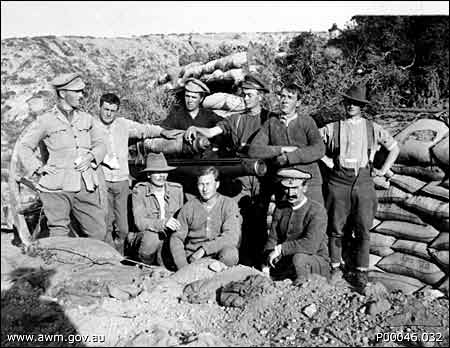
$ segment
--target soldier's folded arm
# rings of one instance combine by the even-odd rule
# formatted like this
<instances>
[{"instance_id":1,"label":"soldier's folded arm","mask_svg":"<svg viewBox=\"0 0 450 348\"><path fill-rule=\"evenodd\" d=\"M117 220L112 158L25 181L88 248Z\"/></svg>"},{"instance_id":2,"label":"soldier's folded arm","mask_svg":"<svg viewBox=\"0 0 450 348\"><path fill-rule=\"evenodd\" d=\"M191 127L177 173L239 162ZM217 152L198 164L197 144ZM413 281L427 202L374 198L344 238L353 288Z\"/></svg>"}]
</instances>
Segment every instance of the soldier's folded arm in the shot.
<instances>
[{"instance_id":1,"label":"soldier's folded arm","mask_svg":"<svg viewBox=\"0 0 450 348\"><path fill-rule=\"evenodd\" d=\"M253 158L266 159L274 158L282 153L282 146L273 145L269 145L268 126L269 122L266 122L258 132L253 140L250 145L248 151L249 156Z\"/></svg>"},{"instance_id":2,"label":"soldier's folded arm","mask_svg":"<svg viewBox=\"0 0 450 348\"><path fill-rule=\"evenodd\" d=\"M290 164L309 163L320 160L325 154L325 145L322 136L317 127L314 120L309 117L305 117L305 121L307 125L306 130L309 143L307 146L303 147L291 152L285 153L288 159L288 163Z\"/></svg>"}]
</instances>

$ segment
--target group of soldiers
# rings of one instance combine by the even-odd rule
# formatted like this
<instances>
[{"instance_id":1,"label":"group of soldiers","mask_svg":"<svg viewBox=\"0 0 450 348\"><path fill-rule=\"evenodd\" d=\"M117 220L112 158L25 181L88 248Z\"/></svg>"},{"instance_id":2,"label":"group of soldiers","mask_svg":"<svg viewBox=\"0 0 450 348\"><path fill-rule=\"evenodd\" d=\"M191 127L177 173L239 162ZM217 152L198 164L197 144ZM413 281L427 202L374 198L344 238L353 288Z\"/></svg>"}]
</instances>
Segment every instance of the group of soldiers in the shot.
<instances>
[{"instance_id":1,"label":"group of soldiers","mask_svg":"<svg viewBox=\"0 0 450 348\"><path fill-rule=\"evenodd\" d=\"M39 191L51 236L68 236L71 215L77 220L84 235L106 241L129 258L148 264L159 264L175 270L204 257L212 257L230 266L242 263L258 267L277 279L289 277L303 283L313 272L336 282L344 278L357 287L364 288L368 281L367 272L369 264L369 234L377 203L372 177L385 175L398 156L399 148L392 136L378 124L363 117L361 110L367 103L365 86L353 86L341 96L346 112L346 118L319 129L312 117L298 114L302 90L296 83L283 85L280 94L280 114L274 114L262 107L262 101L269 88L260 76L250 72L239 86L247 111L223 118L202 107L202 102L210 92L209 87L196 78L187 79L184 86L184 106L170 113L160 126L135 122L117 115L121 101L115 94L107 93L100 98L100 114L98 119L80 109L80 101L85 85L79 73L58 75L52 82L59 100L54 108L38 118L20 141L20 157L29 175L39 178ZM145 179L135 184L132 190L132 209L136 230L130 231L128 224L129 171L128 164L128 139L160 137L174 139L179 136L192 144L199 136L210 138L212 143L224 138L238 156L265 159L269 166L268 174L261 178L242 176L237 178L242 188L238 196L230 197L218 192L221 181L219 170L213 166L202 168L197 175L197 195L187 200L181 184L167 181L168 173L173 170L162 153L151 153L147 156L145 169L141 171ZM353 233L355 256L351 264L344 262L343 251L344 230ZM386 149L388 154L381 168L372 168L374 156L380 145ZM40 141L45 142L49 155L47 162L42 164L35 151ZM266 227L267 208L272 196L276 205L270 226ZM323 181L319 160L327 164L327 175ZM107 210L101 204L102 194L107 197Z\"/></svg>"}]
</instances>

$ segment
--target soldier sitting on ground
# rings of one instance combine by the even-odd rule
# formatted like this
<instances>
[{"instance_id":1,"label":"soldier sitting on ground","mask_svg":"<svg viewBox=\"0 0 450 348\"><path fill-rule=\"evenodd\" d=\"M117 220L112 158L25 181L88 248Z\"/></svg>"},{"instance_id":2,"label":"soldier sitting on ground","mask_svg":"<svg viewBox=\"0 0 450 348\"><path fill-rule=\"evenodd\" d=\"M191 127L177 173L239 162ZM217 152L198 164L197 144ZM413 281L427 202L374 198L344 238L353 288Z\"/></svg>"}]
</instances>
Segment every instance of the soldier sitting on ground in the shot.
<instances>
[{"instance_id":1,"label":"soldier sitting on ground","mask_svg":"<svg viewBox=\"0 0 450 348\"><path fill-rule=\"evenodd\" d=\"M138 182L133 189L132 200L133 212L135 223L139 231L138 233L129 233L127 238L129 247L128 253L146 264L163 263L163 260L156 256L162 255L164 244L169 238L171 233L178 231L181 227L180 223L175 217L183 204L183 189L181 185L177 183L167 181L168 172L176 168L168 165L165 158L162 153L156 154L150 153L146 158L147 167L140 172L146 174L149 181L142 182Z\"/></svg>"},{"instance_id":2,"label":"soldier sitting on ground","mask_svg":"<svg viewBox=\"0 0 450 348\"><path fill-rule=\"evenodd\" d=\"M175 265L179 269L206 256L215 258L229 266L235 265L239 262L238 248L241 236L241 219L237 203L231 198L222 195L217 192L219 185L219 173L216 167L206 167L201 170L197 180L198 196L188 202L182 207L178 216L180 227L170 238L170 248Z\"/></svg>"}]
</instances>

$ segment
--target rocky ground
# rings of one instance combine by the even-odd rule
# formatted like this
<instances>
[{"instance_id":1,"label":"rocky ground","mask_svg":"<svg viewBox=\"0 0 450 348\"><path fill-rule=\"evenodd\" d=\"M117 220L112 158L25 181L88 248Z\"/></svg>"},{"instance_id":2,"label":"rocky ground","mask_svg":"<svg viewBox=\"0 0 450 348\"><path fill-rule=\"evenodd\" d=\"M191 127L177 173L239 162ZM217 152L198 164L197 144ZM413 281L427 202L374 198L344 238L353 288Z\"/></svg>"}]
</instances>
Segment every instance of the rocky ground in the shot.
<instances>
[{"instance_id":1,"label":"rocky ground","mask_svg":"<svg viewBox=\"0 0 450 348\"><path fill-rule=\"evenodd\" d=\"M382 284L371 284L365 294L360 294L345 283L334 287L320 277L301 285L295 285L290 281L264 282L264 291L244 297L243 307L220 307L216 289L231 280L243 280L247 275L262 276L257 271L242 265L225 270L209 260L188 266L186 270L172 273L158 267L142 268L104 261L83 262L73 259L55 259L55 254L38 252L24 254L22 249L13 245L12 233L1 233L2 277L1 346L8 346L217 346L425 346L449 346L448 298L433 290L426 289L414 295L406 296L400 293L388 293ZM64 335L66 342L41 342L10 342L8 334L55 334ZM191 297L185 296L187 283L204 295L193 305Z\"/></svg>"}]
</instances>

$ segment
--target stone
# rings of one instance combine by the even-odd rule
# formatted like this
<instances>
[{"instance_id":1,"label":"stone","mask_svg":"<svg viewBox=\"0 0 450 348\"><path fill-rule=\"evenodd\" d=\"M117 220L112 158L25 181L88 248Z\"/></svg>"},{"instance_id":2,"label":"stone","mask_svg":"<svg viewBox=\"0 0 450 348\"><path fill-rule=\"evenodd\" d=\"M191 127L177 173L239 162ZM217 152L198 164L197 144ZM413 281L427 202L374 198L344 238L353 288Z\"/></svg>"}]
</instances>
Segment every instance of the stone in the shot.
<instances>
[{"instance_id":1,"label":"stone","mask_svg":"<svg viewBox=\"0 0 450 348\"><path fill-rule=\"evenodd\" d=\"M384 299L383 299L376 301L372 301L368 303L367 304L366 309L366 313L370 315L374 315L386 312L387 311L391 308L391 304L388 300Z\"/></svg>"},{"instance_id":2,"label":"stone","mask_svg":"<svg viewBox=\"0 0 450 348\"><path fill-rule=\"evenodd\" d=\"M314 316L317 311L316 305L314 303L305 307L302 312L309 318L312 318Z\"/></svg>"},{"instance_id":3,"label":"stone","mask_svg":"<svg viewBox=\"0 0 450 348\"><path fill-rule=\"evenodd\" d=\"M130 298L130 294L120 289L119 287L111 285L108 285L107 287L108 293L111 297L124 301L128 300Z\"/></svg>"}]
</instances>

